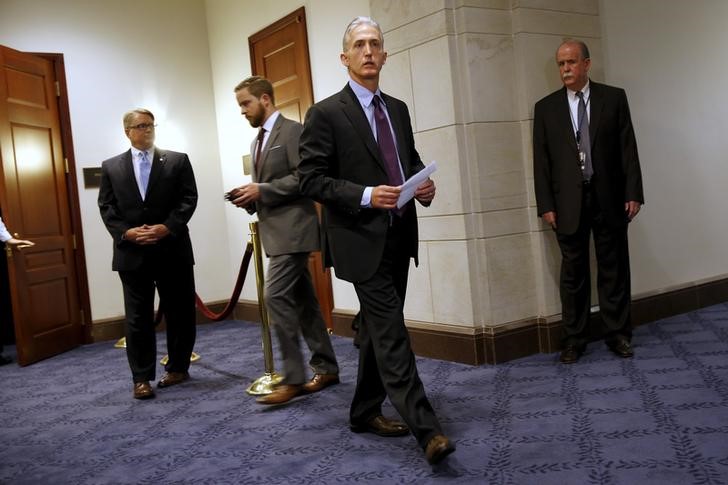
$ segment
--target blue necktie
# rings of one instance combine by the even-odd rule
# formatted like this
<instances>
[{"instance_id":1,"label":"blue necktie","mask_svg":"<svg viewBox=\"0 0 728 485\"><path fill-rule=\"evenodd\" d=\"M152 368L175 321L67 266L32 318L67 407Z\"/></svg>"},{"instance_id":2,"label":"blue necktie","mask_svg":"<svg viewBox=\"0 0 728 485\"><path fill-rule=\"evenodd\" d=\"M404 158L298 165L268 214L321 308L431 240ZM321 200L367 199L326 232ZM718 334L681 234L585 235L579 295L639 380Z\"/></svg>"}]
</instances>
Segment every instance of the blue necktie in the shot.
<instances>
[{"instance_id":1,"label":"blue necktie","mask_svg":"<svg viewBox=\"0 0 728 485\"><path fill-rule=\"evenodd\" d=\"M141 189L144 199L145 193L146 195L151 169L151 163L149 160L146 152L144 150L140 154L140 177Z\"/></svg>"},{"instance_id":2,"label":"blue necktie","mask_svg":"<svg viewBox=\"0 0 728 485\"><path fill-rule=\"evenodd\" d=\"M575 94L579 98L578 109L578 116L577 141L580 150L584 155L584 159L582 163L582 173L584 181L589 181L593 174L593 169L591 155L591 144L589 130L589 123L586 108L586 104L584 100L584 93L580 91Z\"/></svg>"}]
</instances>

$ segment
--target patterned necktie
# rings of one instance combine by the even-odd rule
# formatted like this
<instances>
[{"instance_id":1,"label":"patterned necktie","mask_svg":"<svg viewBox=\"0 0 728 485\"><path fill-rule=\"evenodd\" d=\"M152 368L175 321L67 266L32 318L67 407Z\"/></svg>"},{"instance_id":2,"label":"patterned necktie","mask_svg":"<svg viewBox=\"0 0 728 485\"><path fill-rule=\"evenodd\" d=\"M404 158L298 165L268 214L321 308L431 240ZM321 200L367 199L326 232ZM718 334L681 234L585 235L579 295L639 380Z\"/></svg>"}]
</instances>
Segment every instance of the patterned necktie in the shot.
<instances>
[{"instance_id":1,"label":"patterned necktie","mask_svg":"<svg viewBox=\"0 0 728 485\"><path fill-rule=\"evenodd\" d=\"M142 194L143 199L146 194L151 170L151 163L149 160L146 152L144 150L140 154L140 179Z\"/></svg>"},{"instance_id":2,"label":"patterned necktie","mask_svg":"<svg viewBox=\"0 0 728 485\"><path fill-rule=\"evenodd\" d=\"M593 174L593 170L591 154L591 144L589 130L589 123L586 108L586 104L584 100L584 93L580 91L575 94L579 98L578 111L577 143L578 143L580 152L584 154L584 159L582 164L583 178L585 181L589 181Z\"/></svg>"},{"instance_id":3,"label":"patterned necktie","mask_svg":"<svg viewBox=\"0 0 728 485\"><path fill-rule=\"evenodd\" d=\"M259 161L261 156L262 147L266 130L261 127L257 138L257 142L255 160L255 164L256 174L258 174L259 165Z\"/></svg>"},{"instance_id":4,"label":"patterned necktie","mask_svg":"<svg viewBox=\"0 0 728 485\"><path fill-rule=\"evenodd\" d=\"M378 144L385 163L385 167L387 172L389 185L394 186L398 186L402 185L403 181L396 150L395 144L389 124L382 106L382 102L378 96L374 96L373 100L374 108L374 113Z\"/></svg>"}]
</instances>

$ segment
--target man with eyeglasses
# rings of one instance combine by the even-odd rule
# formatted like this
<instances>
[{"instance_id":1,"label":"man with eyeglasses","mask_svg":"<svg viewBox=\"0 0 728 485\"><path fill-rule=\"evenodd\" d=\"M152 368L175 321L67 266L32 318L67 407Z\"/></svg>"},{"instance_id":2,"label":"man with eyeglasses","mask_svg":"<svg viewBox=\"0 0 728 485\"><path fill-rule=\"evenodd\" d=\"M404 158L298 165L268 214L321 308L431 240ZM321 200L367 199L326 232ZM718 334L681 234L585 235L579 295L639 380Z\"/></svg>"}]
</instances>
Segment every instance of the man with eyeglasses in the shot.
<instances>
[{"instance_id":1,"label":"man with eyeglasses","mask_svg":"<svg viewBox=\"0 0 728 485\"><path fill-rule=\"evenodd\" d=\"M131 143L130 149L103 162L101 183L98 202L102 218L114 241L112 269L119 273L123 288L126 319L125 330L127 355L134 383L133 398L146 399L155 397L150 382L155 379L157 354L154 315L154 291L158 291L166 323L168 359L165 373L158 383L160 389L186 381L196 335L195 289L193 267L193 253L187 225L197 205L197 189L191 164L187 154L160 149L154 146L155 134L154 115L147 109L134 109L123 116L124 131Z\"/></svg>"}]
</instances>

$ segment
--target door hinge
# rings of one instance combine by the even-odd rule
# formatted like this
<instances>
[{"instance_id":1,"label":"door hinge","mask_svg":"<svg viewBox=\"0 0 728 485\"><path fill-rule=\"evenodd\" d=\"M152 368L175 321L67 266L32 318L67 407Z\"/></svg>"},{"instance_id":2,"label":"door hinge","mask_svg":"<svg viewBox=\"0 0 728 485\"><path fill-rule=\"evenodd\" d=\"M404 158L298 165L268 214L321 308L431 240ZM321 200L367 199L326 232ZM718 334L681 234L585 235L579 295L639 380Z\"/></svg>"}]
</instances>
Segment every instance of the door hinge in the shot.
<instances>
[{"instance_id":1,"label":"door hinge","mask_svg":"<svg viewBox=\"0 0 728 485\"><path fill-rule=\"evenodd\" d=\"M68 158L64 157L64 161L65 173L68 174L69 172L69 167Z\"/></svg>"},{"instance_id":2,"label":"door hinge","mask_svg":"<svg viewBox=\"0 0 728 485\"><path fill-rule=\"evenodd\" d=\"M55 81L54 84L55 84L56 96L59 97L61 96L60 85L61 84L57 81Z\"/></svg>"},{"instance_id":3,"label":"door hinge","mask_svg":"<svg viewBox=\"0 0 728 485\"><path fill-rule=\"evenodd\" d=\"M74 234L72 235L73 249L76 250L77 250L77 244L76 235Z\"/></svg>"}]
</instances>

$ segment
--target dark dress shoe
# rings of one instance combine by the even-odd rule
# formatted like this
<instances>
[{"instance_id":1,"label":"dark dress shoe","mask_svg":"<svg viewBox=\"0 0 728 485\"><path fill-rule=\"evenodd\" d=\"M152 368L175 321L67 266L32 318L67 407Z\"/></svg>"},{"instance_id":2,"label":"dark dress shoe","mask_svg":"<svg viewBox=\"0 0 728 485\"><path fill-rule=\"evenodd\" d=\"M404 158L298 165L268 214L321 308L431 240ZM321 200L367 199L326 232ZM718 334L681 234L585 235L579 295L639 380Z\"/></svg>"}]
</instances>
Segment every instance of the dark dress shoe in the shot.
<instances>
[{"instance_id":1,"label":"dark dress shoe","mask_svg":"<svg viewBox=\"0 0 728 485\"><path fill-rule=\"evenodd\" d=\"M351 424L350 427L351 431L357 433L362 433L369 432L384 437L390 437L403 436L409 434L409 429L404 423L397 421L388 419L381 415L379 415L369 419L365 424Z\"/></svg>"},{"instance_id":2,"label":"dark dress shoe","mask_svg":"<svg viewBox=\"0 0 728 485\"><path fill-rule=\"evenodd\" d=\"M300 394L301 394L303 386L299 385L284 385L277 385L271 393L256 399L256 402L263 404L281 404L289 401Z\"/></svg>"},{"instance_id":3,"label":"dark dress shoe","mask_svg":"<svg viewBox=\"0 0 728 485\"><path fill-rule=\"evenodd\" d=\"M562 351L559 359L561 363L568 364L576 363L582 355L585 349L579 347L575 345L567 345Z\"/></svg>"},{"instance_id":4,"label":"dark dress shoe","mask_svg":"<svg viewBox=\"0 0 728 485\"><path fill-rule=\"evenodd\" d=\"M305 392L312 393L320 391L329 386L337 384L340 382L339 376L336 374L315 374L311 380L303 385L303 389Z\"/></svg>"},{"instance_id":5,"label":"dark dress shoe","mask_svg":"<svg viewBox=\"0 0 728 485\"><path fill-rule=\"evenodd\" d=\"M154 392L151 386L148 381L143 382L138 382L134 384L133 395L134 399L149 399L154 397Z\"/></svg>"},{"instance_id":6,"label":"dark dress shoe","mask_svg":"<svg viewBox=\"0 0 728 485\"><path fill-rule=\"evenodd\" d=\"M634 351L629 341L623 339L619 339L616 341L608 344L609 349L615 354L620 357L625 358L630 358L634 356Z\"/></svg>"},{"instance_id":7,"label":"dark dress shoe","mask_svg":"<svg viewBox=\"0 0 728 485\"><path fill-rule=\"evenodd\" d=\"M189 373L185 372L166 372L163 376L159 381L157 385L159 388L163 388L172 386L183 382L189 379L190 377Z\"/></svg>"},{"instance_id":8,"label":"dark dress shoe","mask_svg":"<svg viewBox=\"0 0 728 485\"><path fill-rule=\"evenodd\" d=\"M426 459L430 465L434 465L442 461L448 455L455 451L455 446L445 435L436 435L427 443L425 450Z\"/></svg>"}]
</instances>

